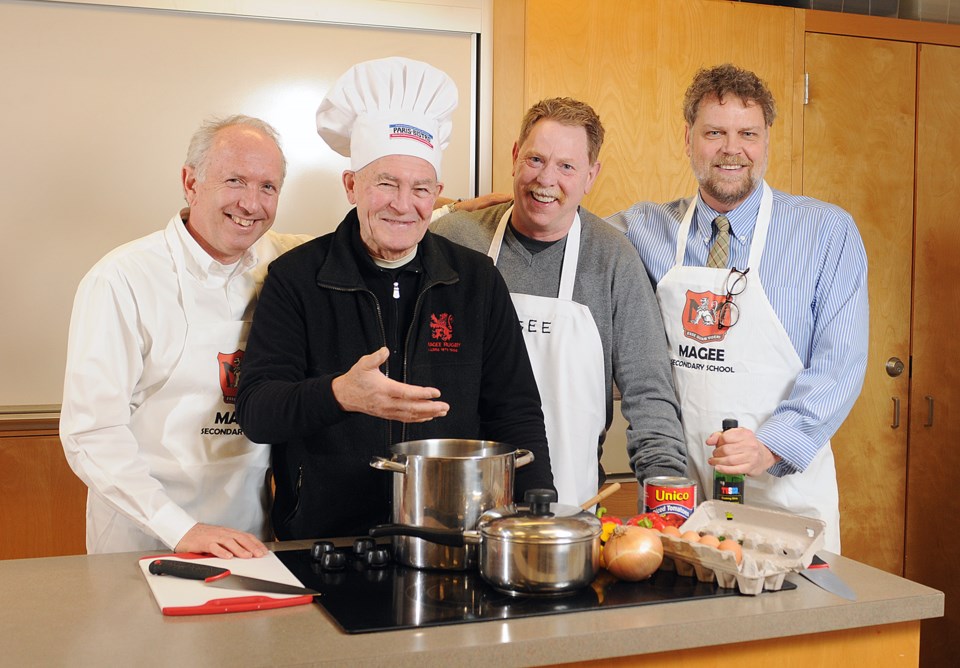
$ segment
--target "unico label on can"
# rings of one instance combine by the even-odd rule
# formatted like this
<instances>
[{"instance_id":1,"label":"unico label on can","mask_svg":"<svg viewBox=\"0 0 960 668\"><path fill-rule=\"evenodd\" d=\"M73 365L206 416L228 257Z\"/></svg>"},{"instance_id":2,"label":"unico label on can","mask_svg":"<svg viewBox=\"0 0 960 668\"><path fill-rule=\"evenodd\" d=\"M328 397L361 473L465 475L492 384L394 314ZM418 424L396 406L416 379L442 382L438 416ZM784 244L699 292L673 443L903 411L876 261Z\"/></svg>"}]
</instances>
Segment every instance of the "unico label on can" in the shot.
<instances>
[{"instance_id":1,"label":"unico label on can","mask_svg":"<svg viewBox=\"0 0 960 668\"><path fill-rule=\"evenodd\" d=\"M697 499L696 482L688 478L669 476L660 476L644 480L644 512L653 512L662 516L667 523L679 526L689 518L695 510Z\"/></svg>"}]
</instances>

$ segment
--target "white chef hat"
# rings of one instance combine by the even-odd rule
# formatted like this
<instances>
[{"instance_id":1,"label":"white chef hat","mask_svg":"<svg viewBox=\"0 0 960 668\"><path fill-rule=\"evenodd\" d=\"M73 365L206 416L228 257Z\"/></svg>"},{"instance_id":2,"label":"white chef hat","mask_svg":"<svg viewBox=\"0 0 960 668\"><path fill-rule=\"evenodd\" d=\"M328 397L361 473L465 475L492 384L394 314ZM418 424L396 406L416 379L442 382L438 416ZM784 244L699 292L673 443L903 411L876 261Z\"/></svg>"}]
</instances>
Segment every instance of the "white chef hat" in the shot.
<instances>
[{"instance_id":1,"label":"white chef hat","mask_svg":"<svg viewBox=\"0 0 960 668\"><path fill-rule=\"evenodd\" d=\"M318 133L325 142L338 153L351 158L351 169L358 170L380 157L391 155L408 155L422 158L434 166L439 179L442 151L448 144L452 129L452 114L458 104L458 92L453 80L444 72L426 63L398 56L368 61L355 65L337 80L319 106L316 116Z\"/></svg>"}]
</instances>

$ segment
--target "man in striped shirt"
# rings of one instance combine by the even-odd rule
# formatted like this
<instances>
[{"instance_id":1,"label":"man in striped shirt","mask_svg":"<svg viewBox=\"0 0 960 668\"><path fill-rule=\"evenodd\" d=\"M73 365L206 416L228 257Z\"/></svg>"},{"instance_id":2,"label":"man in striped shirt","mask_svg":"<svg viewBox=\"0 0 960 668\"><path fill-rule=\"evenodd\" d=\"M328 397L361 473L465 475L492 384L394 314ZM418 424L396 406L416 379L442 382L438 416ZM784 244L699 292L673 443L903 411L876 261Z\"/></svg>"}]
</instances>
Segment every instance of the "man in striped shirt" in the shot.
<instances>
[{"instance_id":1,"label":"man in striped shirt","mask_svg":"<svg viewBox=\"0 0 960 668\"><path fill-rule=\"evenodd\" d=\"M714 471L745 475L745 502L825 520L825 549L840 552L838 492L830 438L848 414L863 385L868 344L868 306L865 250L851 215L834 205L773 190L763 181L775 108L771 93L755 74L727 64L699 72L685 95L685 147L699 185L697 195L663 204L640 203L611 217L610 223L624 230L639 253L657 293L669 343L687 443L689 472L700 484L704 499L714 496ZM740 427L719 433L723 419L737 418ZM713 318L703 318L703 304L711 305Z\"/></svg>"}]
</instances>

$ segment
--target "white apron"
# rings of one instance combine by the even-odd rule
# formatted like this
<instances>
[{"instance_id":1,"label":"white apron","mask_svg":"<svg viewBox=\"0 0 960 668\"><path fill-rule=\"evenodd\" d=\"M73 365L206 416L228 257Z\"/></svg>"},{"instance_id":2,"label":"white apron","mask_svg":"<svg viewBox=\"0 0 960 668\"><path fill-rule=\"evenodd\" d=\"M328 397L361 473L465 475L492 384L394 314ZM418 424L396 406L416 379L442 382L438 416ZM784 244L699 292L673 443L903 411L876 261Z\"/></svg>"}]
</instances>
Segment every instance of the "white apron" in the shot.
<instances>
[{"instance_id":1,"label":"white apron","mask_svg":"<svg viewBox=\"0 0 960 668\"><path fill-rule=\"evenodd\" d=\"M242 435L235 419L235 397L239 366L251 324L249 320L212 322L198 310L194 284L188 280L182 250L177 242L168 240L177 269L181 298L187 322L187 332L180 360L163 387L146 399L131 415L130 428L138 442L141 455L170 498L199 522L247 531L262 539L268 538L266 473L269 466L269 446L254 444ZM169 549L162 541L146 533L134 522L115 510L101 497L91 494L88 499L87 518L87 551L129 551Z\"/></svg>"},{"instance_id":2,"label":"white apron","mask_svg":"<svg viewBox=\"0 0 960 668\"><path fill-rule=\"evenodd\" d=\"M717 329L714 309L726 298L725 283L731 270L683 266L686 244L696 207L696 198L692 199L681 223L678 235L675 264L658 284L656 291L668 340L674 378L680 402L687 449L689 475L699 484L701 499L711 499L713 494L713 468L706 462L713 449L703 444L710 434L720 430L723 418L736 418L741 426L755 431L789 395L803 365L766 296L760 280L759 266L771 218L772 192L765 182L749 258L746 289L733 299L739 310L739 321L729 329ZM804 472L777 478L766 473L746 478L744 503L822 519L826 522L825 549L840 553L838 492L833 454L828 441Z\"/></svg>"},{"instance_id":3,"label":"white apron","mask_svg":"<svg viewBox=\"0 0 960 668\"><path fill-rule=\"evenodd\" d=\"M511 292L541 397L553 475L559 503L578 506L595 495L598 488L598 443L606 424L606 396L603 351L599 332L588 307L572 300L579 254L581 223L578 213L568 232L557 299ZM513 210L511 206L501 218L488 253L496 264L499 255L505 230Z\"/></svg>"}]
</instances>

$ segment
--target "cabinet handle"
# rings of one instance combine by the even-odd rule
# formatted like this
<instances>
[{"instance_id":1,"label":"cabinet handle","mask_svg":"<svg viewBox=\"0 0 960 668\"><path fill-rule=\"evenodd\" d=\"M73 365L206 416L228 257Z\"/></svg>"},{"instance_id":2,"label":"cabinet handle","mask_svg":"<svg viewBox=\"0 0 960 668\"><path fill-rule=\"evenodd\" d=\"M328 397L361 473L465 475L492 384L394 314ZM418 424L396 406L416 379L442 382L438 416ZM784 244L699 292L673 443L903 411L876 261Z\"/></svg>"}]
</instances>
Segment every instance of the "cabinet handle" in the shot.
<instances>
[{"instance_id":1,"label":"cabinet handle","mask_svg":"<svg viewBox=\"0 0 960 668\"><path fill-rule=\"evenodd\" d=\"M893 405L893 421L891 425L891 429L897 429L900 425L900 399L897 397L892 397Z\"/></svg>"},{"instance_id":2,"label":"cabinet handle","mask_svg":"<svg viewBox=\"0 0 960 668\"><path fill-rule=\"evenodd\" d=\"M934 420L934 398L930 395L924 395L928 405L928 412L927 419L923 426L925 427L929 427L933 426Z\"/></svg>"}]
</instances>

